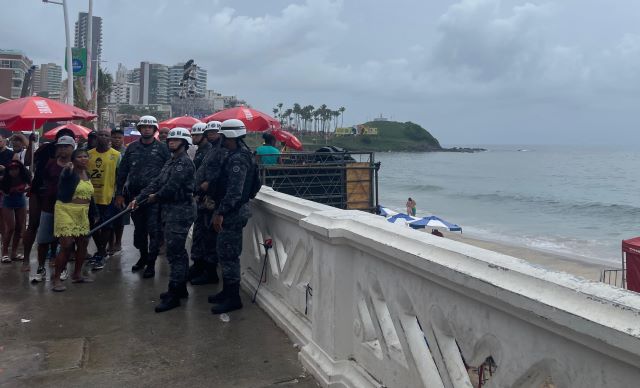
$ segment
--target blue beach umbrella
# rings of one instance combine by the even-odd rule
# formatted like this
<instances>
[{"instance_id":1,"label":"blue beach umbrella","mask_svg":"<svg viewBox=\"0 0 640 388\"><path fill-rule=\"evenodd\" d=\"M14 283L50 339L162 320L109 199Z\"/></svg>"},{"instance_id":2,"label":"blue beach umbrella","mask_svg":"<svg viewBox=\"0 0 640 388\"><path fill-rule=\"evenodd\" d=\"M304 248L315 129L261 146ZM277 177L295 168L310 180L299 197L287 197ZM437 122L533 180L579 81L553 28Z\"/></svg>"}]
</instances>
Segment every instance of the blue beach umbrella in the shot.
<instances>
[{"instance_id":1,"label":"blue beach umbrella","mask_svg":"<svg viewBox=\"0 0 640 388\"><path fill-rule=\"evenodd\" d=\"M417 220L408 224L413 228L414 228L439 227L448 229L450 231L458 231L462 232L462 229L459 225L451 223L440 218L436 216L429 216Z\"/></svg>"},{"instance_id":2,"label":"blue beach umbrella","mask_svg":"<svg viewBox=\"0 0 640 388\"><path fill-rule=\"evenodd\" d=\"M379 208L379 215L386 217L390 217L395 215L399 213L380 205Z\"/></svg>"},{"instance_id":3,"label":"blue beach umbrella","mask_svg":"<svg viewBox=\"0 0 640 388\"><path fill-rule=\"evenodd\" d=\"M406 214L400 213L399 213L387 218L388 222L392 223L405 224L415 222L419 220L418 218L410 216Z\"/></svg>"}]
</instances>

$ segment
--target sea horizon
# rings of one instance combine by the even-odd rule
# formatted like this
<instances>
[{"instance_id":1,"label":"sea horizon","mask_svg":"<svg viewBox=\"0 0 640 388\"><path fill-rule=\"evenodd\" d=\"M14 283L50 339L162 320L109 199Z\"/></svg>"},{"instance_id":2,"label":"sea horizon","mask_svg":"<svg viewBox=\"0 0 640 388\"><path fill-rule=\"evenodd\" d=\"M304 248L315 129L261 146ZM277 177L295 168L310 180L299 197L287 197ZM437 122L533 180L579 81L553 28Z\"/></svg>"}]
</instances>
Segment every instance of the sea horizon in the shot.
<instances>
[{"instance_id":1,"label":"sea horizon","mask_svg":"<svg viewBox=\"0 0 640 388\"><path fill-rule=\"evenodd\" d=\"M640 161L640 153L629 146L555 145L471 145L475 147L487 148L487 152L471 153L410 153L400 152L378 153L375 158L383 164L379 173L380 205L404 212L404 204L409 196L418 202L418 216L437 215L462 226L464 233L475 238L553 253L571 258L619 267L621 241L640 234L635 222L640 216L640 207L635 206L635 197L640 188L640 181L633 176L634 168Z\"/></svg>"}]
</instances>

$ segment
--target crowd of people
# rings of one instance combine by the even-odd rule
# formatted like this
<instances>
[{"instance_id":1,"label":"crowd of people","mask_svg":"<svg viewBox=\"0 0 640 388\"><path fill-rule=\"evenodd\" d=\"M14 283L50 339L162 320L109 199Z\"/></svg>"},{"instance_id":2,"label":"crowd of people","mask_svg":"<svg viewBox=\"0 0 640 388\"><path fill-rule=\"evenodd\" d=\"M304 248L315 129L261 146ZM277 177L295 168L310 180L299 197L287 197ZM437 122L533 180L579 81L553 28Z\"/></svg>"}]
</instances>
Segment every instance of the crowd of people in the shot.
<instances>
[{"instance_id":1,"label":"crowd of people","mask_svg":"<svg viewBox=\"0 0 640 388\"><path fill-rule=\"evenodd\" d=\"M104 268L107 258L121 253L123 228L133 220L133 244L140 254L131 270L141 273L143 279L154 278L160 248L165 245L170 274L168 289L161 296L155 311L162 312L180 306L180 300L188 297L187 282L194 286L219 283L218 266L221 270L223 286L220 292L209 297L212 313L219 314L242 308L239 290L240 276L239 258L242 248L242 231L251 216L247 204L260 188L256 160L244 141L246 129L242 121L233 119L220 122L199 123L190 128L173 128L160 136L157 119L152 116L142 116L137 124L141 137L125 147L122 129L101 129L90 134L84 146L78 146L72 130L64 128L57 132L55 141L43 144L31 155L33 140L20 135L11 138L13 149L8 149L5 138L0 136L0 166L2 263L22 261L22 271L30 272L29 260L33 244L37 246L37 270L32 282L37 283L47 280L47 258L53 270L51 276L53 292L66 291L68 261L75 261L69 280L75 283L91 283L88 268L95 272ZM193 225L191 264L185 247L188 234ZM95 254L88 254L87 249L90 237L95 242ZM188 152L190 147L197 147L195 153ZM23 255L18 254L21 239Z\"/></svg>"}]
</instances>

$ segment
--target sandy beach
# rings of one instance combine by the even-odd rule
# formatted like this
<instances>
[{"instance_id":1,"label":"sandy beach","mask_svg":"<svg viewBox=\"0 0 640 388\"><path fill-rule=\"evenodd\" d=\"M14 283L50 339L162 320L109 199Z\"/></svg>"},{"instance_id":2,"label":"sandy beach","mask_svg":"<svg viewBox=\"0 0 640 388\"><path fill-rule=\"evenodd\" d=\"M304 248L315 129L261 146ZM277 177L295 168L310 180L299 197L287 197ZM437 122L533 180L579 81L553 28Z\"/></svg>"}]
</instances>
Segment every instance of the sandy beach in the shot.
<instances>
[{"instance_id":1,"label":"sandy beach","mask_svg":"<svg viewBox=\"0 0 640 388\"><path fill-rule=\"evenodd\" d=\"M576 258L569 257L549 252L529 248L473 238L461 233L443 231L444 237L458 241L525 260L530 262L553 270L562 271L588 279L598 281L603 269L609 269L613 267ZM430 229L424 231L430 233Z\"/></svg>"}]
</instances>

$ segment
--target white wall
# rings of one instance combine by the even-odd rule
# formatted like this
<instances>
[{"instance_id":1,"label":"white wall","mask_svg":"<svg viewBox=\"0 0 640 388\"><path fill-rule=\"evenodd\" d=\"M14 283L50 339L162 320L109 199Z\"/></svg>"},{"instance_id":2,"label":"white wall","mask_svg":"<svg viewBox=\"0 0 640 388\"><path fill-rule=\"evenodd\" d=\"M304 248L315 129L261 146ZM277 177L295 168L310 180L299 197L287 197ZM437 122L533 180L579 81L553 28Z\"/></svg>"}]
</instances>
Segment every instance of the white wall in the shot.
<instances>
[{"instance_id":1,"label":"white wall","mask_svg":"<svg viewBox=\"0 0 640 388\"><path fill-rule=\"evenodd\" d=\"M301 346L300 359L324 387L466 387L477 386L475 371L468 374L467 367L478 367L491 355L497 368L483 387L537 387L549 382L559 387L633 387L640 381L640 297L636 294L529 264L521 260L388 223L381 217L357 211L343 211L296 198L264 188L253 203L253 217L245 230L242 260L244 286L251 291L255 290L262 269L265 251L259 242L272 237L275 246L268 253L265 282L260 285L258 303Z\"/></svg>"}]
</instances>

